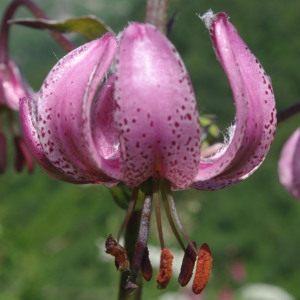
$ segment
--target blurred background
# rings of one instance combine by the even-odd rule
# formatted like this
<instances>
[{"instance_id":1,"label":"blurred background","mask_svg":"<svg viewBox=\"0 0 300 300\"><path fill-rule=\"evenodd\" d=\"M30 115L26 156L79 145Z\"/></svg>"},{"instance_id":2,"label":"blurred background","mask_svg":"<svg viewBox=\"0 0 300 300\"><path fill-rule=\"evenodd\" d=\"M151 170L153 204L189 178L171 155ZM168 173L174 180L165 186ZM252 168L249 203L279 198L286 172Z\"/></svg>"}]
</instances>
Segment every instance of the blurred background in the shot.
<instances>
[{"instance_id":1,"label":"blurred background","mask_svg":"<svg viewBox=\"0 0 300 300\"><path fill-rule=\"evenodd\" d=\"M36 166L34 173L29 176L25 171L18 175L13 169L13 148L7 169L0 177L0 300L67 300L117 299L119 275L115 268L112 257L105 255L103 242L110 233L116 236L125 212L116 205L106 188L101 186L78 186L56 181L48 177ZM191 190L174 193L178 210L183 224L190 236L200 244L205 242L210 245L214 259L212 275L202 299L235 299L285 299L281 298L248 298L246 289L251 285L264 283L264 289L273 286L285 290L291 297L286 299L300 299L300 255L300 204L287 193L279 183L277 172L277 162L283 144L300 123L299 115L278 126L274 142L266 160L256 173L244 182L221 191L209 192ZM236 0L204 0L200 1L170 0L170 16L177 14L170 38L182 56L191 77L198 102L200 113L217 115L217 123L223 131L232 121L234 116L234 106L228 82L214 54L208 32L196 13L204 14L210 7L214 12L224 11L230 16L230 20L271 77L279 111L298 101L300 97L300 41L299 30L300 2L296 0L283 1L279 0L242 1ZM46 32L16 26L12 28L10 45L11 57L18 63L30 85L37 91L52 66L65 54ZM136 0L56 0L48 1L36 0L51 18L60 20L73 16L93 14L102 19L118 33L131 21L143 22L145 2ZM168 299L168 294L172 293L172 299L187 299L187 290L179 288L175 276L166 290L157 290L155 280L144 284L144 299ZM166 245L176 251L179 246L166 224ZM160 247L155 224L153 221L149 244L154 247ZM2 15L9 0L0 0L0 11ZM19 9L18 17L32 16L25 9ZM83 41L72 33L69 37L79 45ZM176 262L182 261L176 256ZM280 292L275 289L275 296ZM233 298L224 298L229 295Z\"/></svg>"}]
</instances>

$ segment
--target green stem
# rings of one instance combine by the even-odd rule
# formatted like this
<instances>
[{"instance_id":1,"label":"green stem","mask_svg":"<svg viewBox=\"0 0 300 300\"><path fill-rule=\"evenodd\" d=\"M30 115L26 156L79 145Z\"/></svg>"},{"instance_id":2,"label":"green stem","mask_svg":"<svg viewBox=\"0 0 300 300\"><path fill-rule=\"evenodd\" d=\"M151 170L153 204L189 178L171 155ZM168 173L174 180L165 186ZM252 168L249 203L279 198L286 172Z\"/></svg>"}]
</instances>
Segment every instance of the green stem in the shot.
<instances>
[{"instance_id":1,"label":"green stem","mask_svg":"<svg viewBox=\"0 0 300 300\"><path fill-rule=\"evenodd\" d=\"M120 237L124 229L127 225L129 221L131 216L134 211L136 204L138 198L139 188L135 188L132 193L131 198L129 202L127 211L126 216L121 226L117 237L117 240L119 243Z\"/></svg>"},{"instance_id":2,"label":"green stem","mask_svg":"<svg viewBox=\"0 0 300 300\"><path fill-rule=\"evenodd\" d=\"M9 59L8 50L8 44L9 30L11 25L8 22L13 16L17 10L20 6L24 6L34 15L38 18L48 19L47 15L31 0L13 0L7 8L3 16L2 21L0 32L0 62L7 63ZM68 52L74 49L74 45L60 33L56 32L50 31L51 36L59 43L66 52Z\"/></svg>"},{"instance_id":3,"label":"green stem","mask_svg":"<svg viewBox=\"0 0 300 300\"><path fill-rule=\"evenodd\" d=\"M150 23L156 26L161 32L166 33L167 31L167 20L168 0L147 0L145 22ZM142 210L135 210L132 214L128 222L126 227L125 240L125 245L127 252L128 257L131 262L133 258L135 250L135 245L138 238L141 218L142 214ZM123 287L126 285L128 277L128 273L122 273L120 279L118 300L141 300L142 294L142 277L141 272L139 272L135 282L138 286L138 289L134 293L130 293Z\"/></svg>"},{"instance_id":4,"label":"green stem","mask_svg":"<svg viewBox=\"0 0 300 300\"><path fill-rule=\"evenodd\" d=\"M128 222L126 227L125 240L125 245L127 252L129 260L132 261L134 255L135 249L135 245L138 238L140 219L141 221L141 209L133 212ZM126 284L128 277L128 272L123 272L120 279L119 290L118 300L140 300L142 295L142 279L140 271L136 282L139 287L134 293L127 292L124 287Z\"/></svg>"},{"instance_id":5,"label":"green stem","mask_svg":"<svg viewBox=\"0 0 300 300\"><path fill-rule=\"evenodd\" d=\"M166 34L167 30L167 18L168 10L169 0L147 0L146 7L146 11L145 22L148 23L155 25L162 33Z\"/></svg>"}]
</instances>

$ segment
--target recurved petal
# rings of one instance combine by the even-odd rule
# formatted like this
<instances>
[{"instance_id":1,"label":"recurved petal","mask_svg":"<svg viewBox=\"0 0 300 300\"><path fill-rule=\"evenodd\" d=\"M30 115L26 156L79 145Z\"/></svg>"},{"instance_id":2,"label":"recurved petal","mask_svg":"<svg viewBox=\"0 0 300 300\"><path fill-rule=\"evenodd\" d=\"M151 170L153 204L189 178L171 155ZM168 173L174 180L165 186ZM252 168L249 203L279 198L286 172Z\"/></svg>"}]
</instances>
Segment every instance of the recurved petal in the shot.
<instances>
[{"instance_id":1,"label":"recurved petal","mask_svg":"<svg viewBox=\"0 0 300 300\"><path fill-rule=\"evenodd\" d=\"M209 30L215 51L218 58L228 78L231 87L236 108L235 124L231 129L230 137L224 148L209 158L202 158L197 176L193 187L201 189L216 189L231 185L248 177L256 170L266 157L274 136L276 128L276 116L275 101L270 78L267 75L261 65L240 37L234 27L229 21L225 13L219 13L215 15L210 11L202 17Z\"/></svg>"},{"instance_id":2,"label":"recurved petal","mask_svg":"<svg viewBox=\"0 0 300 300\"><path fill-rule=\"evenodd\" d=\"M122 156L121 167L125 184L131 187L136 186L151 176L169 179L175 185L181 188L189 186L196 175L200 157L200 132L197 109L193 91L189 77L182 61L173 45L153 25L133 23L124 30L121 37L116 67L117 80L115 86L115 96L116 102L115 121L119 132Z\"/></svg>"},{"instance_id":3,"label":"recurved petal","mask_svg":"<svg viewBox=\"0 0 300 300\"><path fill-rule=\"evenodd\" d=\"M292 135L288 140L284 146L281 153L278 166L279 176L280 181L285 188L290 192L292 196L299 200L300 200L300 126Z\"/></svg>"},{"instance_id":4,"label":"recurved petal","mask_svg":"<svg viewBox=\"0 0 300 300\"><path fill-rule=\"evenodd\" d=\"M113 73L108 79L102 87L98 96L92 108L91 121L92 134L94 142L96 148L103 158L105 158L108 164L113 168L118 169L119 167L120 152L119 139L114 120L113 112L115 108L114 95L114 84L116 76Z\"/></svg>"},{"instance_id":5,"label":"recurved petal","mask_svg":"<svg viewBox=\"0 0 300 300\"><path fill-rule=\"evenodd\" d=\"M41 146L36 127L36 115L34 105L35 103L33 99L29 98L22 98L20 101L20 121L22 130L23 138L27 145L28 149L44 172L50 176L55 178L59 180L70 182L74 182L73 177L66 175L68 174L63 173L50 162L46 156L42 147Z\"/></svg>"},{"instance_id":6,"label":"recurved petal","mask_svg":"<svg viewBox=\"0 0 300 300\"><path fill-rule=\"evenodd\" d=\"M47 159L59 172L64 174L75 182L95 182L99 183L108 182L114 182L120 176L116 164L109 162L102 154L101 149L97 148L94 142L91 126L91 116L92 112L91 108L96 97L97 92L107 73L116 53L117 45L116 38L110 34L106 34L100 39L88 43L74 50L61 59L51 71L44 82L34 106L36 111L31 116L37 120L32 121L35 127L38 139L44 155Z\"/></svg>"}]
</instances>

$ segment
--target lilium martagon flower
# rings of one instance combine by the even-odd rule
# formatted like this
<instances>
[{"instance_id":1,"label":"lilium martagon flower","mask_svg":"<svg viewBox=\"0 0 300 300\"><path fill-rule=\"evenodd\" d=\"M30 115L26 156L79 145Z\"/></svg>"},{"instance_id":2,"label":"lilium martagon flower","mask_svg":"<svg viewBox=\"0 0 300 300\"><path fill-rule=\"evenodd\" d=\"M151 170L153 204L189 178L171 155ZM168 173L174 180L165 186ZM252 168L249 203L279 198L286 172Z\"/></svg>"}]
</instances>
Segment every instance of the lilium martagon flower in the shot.
<instances>
[{"instance_id":1,"label":"lilium martagon flower","mask_svg":"<svg viewBox=\"0 0 300 300\"><path fill-rule=\"evenodd\" d=\"M194 293L200 293L208 281L212 260L209 247L205 242L198 251L195 243L191 241L180 222L171 191L178 189L214 190L230 186L250 176L263 161L270 147L276 128L276 113L271 81L256 58L250 51L224 13L214 14L210 11L201 17L209 31L216 54L229 80L236 108L235 124L229 130L230 136L221 149L209 157L200 157L201 131L195 97L190 79L183 62L173 44L151 24L132 23L117 37L109 33L74 50L61 59L50 72L36 98L23 98L20 103L20 115L23 133L29 148L43 170L56 179L73 183L92 183L112 186L121 182L133 190L127 213L116 240L110 234L106 244L106 251L114 256L117 268L121 271L130 272L126 288L135 290L137 273L141 268L145 280L151 280L152 270L148 255L147 242L152 203L154 204L159 237L162 249L160 270L156 278L158 288L166 287L171 277L173 256L164 244L160 210L160 193L169 222L185 254L179 281L181 285L186 285L191 277L196 263L193 287ZM139 234L133 258L129 261L125 248L120 245L119 238L142 192L144 199ZM186 247L180 236L187 242Z\"/></svg>"},{"instance_id":2,"label":"lilium martagon flower","mask_svg":"<svg viewBox=\"0 0 300 300\"><path fill-rule=\"evenodd\" d=\"M300 200L300 128L297 129L286 142L281 152L278 165L279 178L281 183L292 196L299 200Z\"/></svg>"}]
</instances>

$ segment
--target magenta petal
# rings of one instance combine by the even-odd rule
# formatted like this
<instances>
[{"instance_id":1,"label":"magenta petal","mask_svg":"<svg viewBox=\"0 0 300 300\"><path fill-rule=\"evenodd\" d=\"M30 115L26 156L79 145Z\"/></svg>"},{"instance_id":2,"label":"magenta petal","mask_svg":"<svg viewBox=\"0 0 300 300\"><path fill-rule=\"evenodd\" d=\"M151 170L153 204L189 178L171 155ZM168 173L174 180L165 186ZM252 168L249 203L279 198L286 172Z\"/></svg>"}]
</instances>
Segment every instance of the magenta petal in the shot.
<instances>
[{"instance_id":1,"label":"magenta petal","mask_svg":"<svg viewBox=\"0 0 300 300\"><path fill-rule=\"evenodd\" d=\"M285 188L290 192L292 196L299 200L300 200L300 128L298 128L292 135L288 140L284 146L281 153L278 166L279 174L280 181Z\"/></svg>"},{"instance_id":2,"label":"magenta petal","mask_svg":"<svg viewBox=\"0 0 300 300\"><path fill-rule=\"evenodd\" d=\"M114 98L113 97L114 91L114 87L115 75L111 75L102 87L98 96L92 108L92 114L91 125L94 143L95 143L95 146L101 154L101 156L107 160L112 166L115 165L115 168L119 168L120 151L119 142L119 137L115 125L113 112L115 108Z\"/></svg>"},{"instance_id":3,"label":"magenta petal","mask_svg":"<svg viewBox=\"0 0 300 300\"><path fill-rule=\"evenodd\" d=\"M239 36L236 30L229 21L225 13L220 13L213 15L211 11L202 17L210 32L216 54L228 78L232 91L236 108L236 113L235 126L229 141L225 147L215 155L207 159L202 159L196 179L193 187L201 189L213 189L222 188L244 179L251 175L263 161L268 152L275 133L276 125L276 117L275 102L270 79L266 74L261 65Z\"/></svg>"},{"instance_id":4,"label":"magenta petal","mask_svg":"<svg viewBox=\"0 0 300 300\"><path fill-rule=\"evenodd\" d=\"M133 23L124 30L120 42L116 71L115 97L116 101L115 121L119 131L122 156L121 167L125 184L131 187L136 186L151 176L168 179L175 185L181 188L189 186L196 174L200 158L200 131L195 98L189 77L182 61L173 45L153 25Z\"/></svg>"},{"instance_id":5,"label":"magenta petal","mask_svg":"<svg viewBox=\"0 0 300 300\"><path fill-rule=\"evenodd\" d=\"M31 106L31 127L35 127L39 142L46 158L59 172L64 174L75 182L113 182L120 177L118 166L115 162L111 162L102 155L101 150L97 148L93 140L91 125L92 106L99 88L111 64L116 52L117 44L115 37L110 34L106 34L102 38L86 44L76 49L61 59L51 71L44 82L37 99ZM25 119L24 127L30 127ZM31 144L36 142L28 140Z\"/></svg>"},{"instance_id":6,"label":"magenta petal","mask_svg":"<svg viewBox=\"0 0 300 300\"><path fill-rule=\"evenodd\" d=\"M35 109L33 108L34 102L32 99L26 98L22 98L20 101L20 120L22 129L23 137L31 154L32 154L38 163L41 168L50 176L63 181L73 182L75 180L71 177L63 173L58 169L49 161L44 152L41 146L36 127Z\"/></svg>"}]
</instances>

